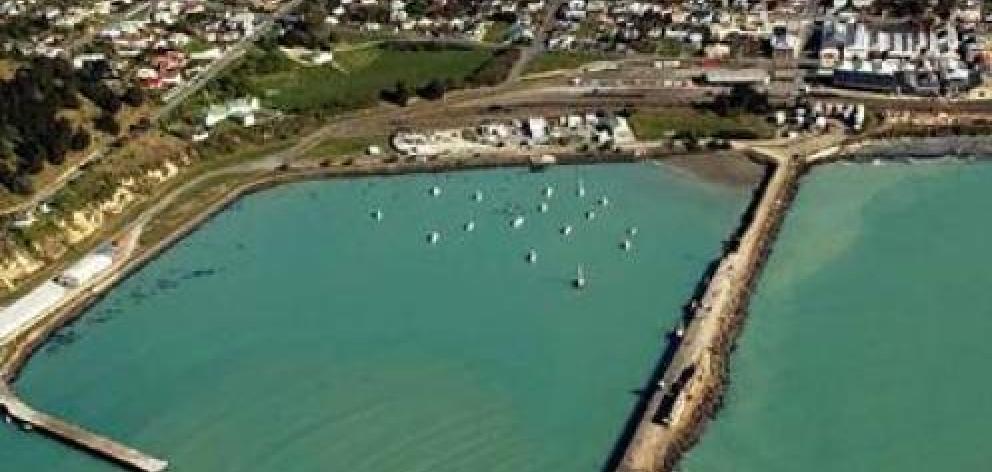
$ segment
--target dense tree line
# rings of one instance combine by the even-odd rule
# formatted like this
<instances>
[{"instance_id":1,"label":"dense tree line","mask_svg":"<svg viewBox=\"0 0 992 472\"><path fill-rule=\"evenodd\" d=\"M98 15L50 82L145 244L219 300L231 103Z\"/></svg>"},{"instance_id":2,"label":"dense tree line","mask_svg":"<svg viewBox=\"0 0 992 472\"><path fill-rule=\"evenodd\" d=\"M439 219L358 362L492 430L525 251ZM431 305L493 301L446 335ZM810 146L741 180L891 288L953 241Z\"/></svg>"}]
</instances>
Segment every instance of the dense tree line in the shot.
<instances>
[{"instance_id":1,"label":"dense tree line","mask_svg":"<svg viewBox=\"0 0 992 472\"><path fill-rule=\"evenodd\" d=\"M696 103L697 108L706 109L724 117L747 113L759 115L766 115L772 111L768 93L764 91L759 91L749 85L734 85L729 91L716 96L709 102Z\"/></svg>"},{"instance_id":2,"label":"dense tree line","mask_svg":"<svg viewBox=\"0 0 992 472\"><path fill-rule=\"evenodd\" d=\"M11 78L0 82L0 145L0 184L16 193L25 194L33 191L30 176L41 172L47 164L62 165L69 151L82 151L90 145L91 138L85 126L71 123L60 111L80 109L81 104L79 96L83 96L102 109L102 114L98 121L101 129L116 135L119 129L114 116L123 104L121 98L102 81L87 80L66 61L58 59L37 58L16 70ZM139 106L145 97L139 89L126 91L124 98L129 105Z\"/></svg>"}]
</instances>

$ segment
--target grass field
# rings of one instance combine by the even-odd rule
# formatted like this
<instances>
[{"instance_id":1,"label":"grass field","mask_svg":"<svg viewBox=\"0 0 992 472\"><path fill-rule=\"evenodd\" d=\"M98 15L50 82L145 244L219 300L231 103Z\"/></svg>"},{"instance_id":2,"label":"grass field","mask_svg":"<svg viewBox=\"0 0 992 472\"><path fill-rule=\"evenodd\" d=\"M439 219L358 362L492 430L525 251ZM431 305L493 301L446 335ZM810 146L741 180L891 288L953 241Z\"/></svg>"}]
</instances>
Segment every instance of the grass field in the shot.
<instances>
[{"instance_id":1,"label":"grass field","mask_svg":"<svg viewBox=\"0 0 992 472\"><path fill-rule=\"evenodd\" d=\"M774 135L774 127L763 117L755 115L745 114L734 116L722 117L711 112L696 110L688 107L667 109L663 111L653 112L636 112L631 118L631 125L636 136L640 139L650 140L668 137L673 133L681 135L690 134L697 136L714 136L751 133L757 138L768 138Z\"/></svg>"},{"instance_id":2,"label":"grass field","mask_svg":"<svg viewBox=\"0 0 992 472\"><path fill-rule=\"evenodd\" d=\"M305 152L303 156L305 158L319 159L359 155L365 153L369 146L378 146L384 150L388 149L388 140L386 136L378 135L373 136L349 137L333 137L323 141L313 148Z\"/></svg>"},{"instance_id":3,"label":"grass field","mask_svg":"<svg viewBox=\"0 0 992 472\"><path fill-rule=\"evenodd\" d=\"M330 65L311 67L288 63L279 71L247 77L246 81L253 93L262 98L267 106L295 113L319 110L332 112L354 109L374 104L378 99L380 91L394 87L397 82L403 80L410 88L420 86L432 78L461 80L484 63L491 57L491 52L484 50L405 51L383 47L370 48L339 52L335 56L335 62L339 68Z\"/></svg>"},{"instance_id":4,"label":"grass field","mask_svg":"<svg viewBox=\"0 0 992 472\"><path fill-rule=\"evenodd\" d=\"M543 53L534 58L526 67L525 73L537 73L563 69L573 69L587 63L610 59L604 54L593 52L569 52L553 51Z\"/></svg>"}]
</instances>

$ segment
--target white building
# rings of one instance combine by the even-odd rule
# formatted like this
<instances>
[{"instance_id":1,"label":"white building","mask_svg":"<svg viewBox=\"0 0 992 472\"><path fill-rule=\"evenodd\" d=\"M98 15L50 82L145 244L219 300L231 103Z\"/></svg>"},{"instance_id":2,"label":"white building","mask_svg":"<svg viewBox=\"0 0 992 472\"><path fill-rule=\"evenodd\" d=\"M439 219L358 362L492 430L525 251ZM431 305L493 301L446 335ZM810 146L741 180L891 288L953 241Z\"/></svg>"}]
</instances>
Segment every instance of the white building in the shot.
<instances>
[{"instance_id":1,"label":"white building","mask_svg":"<svg viewBox=\"0 0 992 472\"><path fill-rule=\"evenodd\" d=\"M76 288L92 280L97 276L109 268L113 263L113 259L111 255L104 253L95 252L87 255L71 266L57 278L57 282L67 288Z\"/></svg>"},{"instance_id":2,"label":"white building","mask_svg":"<svg viewBox=\"0 0 992 472\"><path fill-rule=\"evenodd\" d=\"M211 127L224 120L230 118L239 118L244 126L253 126L255 122L254 113L261 109L259 99L255 97L245 97L243 98L231 100L222 105L213 105L208 108L204 123L207 127Z\"/></svg>"}]
</instances>

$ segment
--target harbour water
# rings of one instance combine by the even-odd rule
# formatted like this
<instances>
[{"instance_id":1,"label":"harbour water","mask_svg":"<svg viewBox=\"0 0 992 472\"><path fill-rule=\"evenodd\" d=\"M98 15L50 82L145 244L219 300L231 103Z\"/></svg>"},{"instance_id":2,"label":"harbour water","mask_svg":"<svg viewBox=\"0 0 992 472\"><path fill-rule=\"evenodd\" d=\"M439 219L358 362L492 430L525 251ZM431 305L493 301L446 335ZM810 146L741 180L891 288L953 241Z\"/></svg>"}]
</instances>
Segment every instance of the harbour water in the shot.
<instances>
[{"instance_id":1,"label":"harbour water","mask_svg":"<svg viewBox=\"0 0 992 472\"><path fill-rule=\"evenodd\" d=\"M992 413L988 364L992 356L992 298L989 247L992 220L987 218L992 165L980 164L834 165L815 169L805 180L761 280L741 339L732 359L731 382L725 406L682 466L686 472L741 471L959 471L992 469L992 452L985 443Z\"/></svg>"},{"instance_id":2,"label":"harbour water","mask_svg":"<svg viewBox=\"0 0 992 472\"><path fill-rule=\"evenodd\" d=\"M242 200L113 290L77 323L65 329L30 361L15 387L33 405L171 461L173 469L186 472L323 471L528 471L595 472L602 466L669 331L707 263L719 254L720 243L736 226L752 189L701 182L654 163L555 168L543 173L507 170L302 183L277 188ZM114 466L12 426L0 425L0 470L96 472L117 470ZM588 282L583 290L572 288L578 265ZM587 195L579 197L580 179Z\"/></svg>"}]
</instances>

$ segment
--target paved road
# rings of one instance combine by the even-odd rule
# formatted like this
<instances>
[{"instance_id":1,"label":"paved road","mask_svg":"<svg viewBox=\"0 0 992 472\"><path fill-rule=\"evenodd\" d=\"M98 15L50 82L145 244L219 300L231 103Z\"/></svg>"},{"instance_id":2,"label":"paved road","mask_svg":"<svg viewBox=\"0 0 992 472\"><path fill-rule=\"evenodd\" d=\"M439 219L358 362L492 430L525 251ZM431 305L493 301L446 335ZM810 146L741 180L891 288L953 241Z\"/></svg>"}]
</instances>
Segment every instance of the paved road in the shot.
<instances>
[{"instance_id":1,"label":"paved road","mask_svg":"<svg viewBox=\"0 0 992 472\"><path fill-rule=\"evenodd\" d=\"M546 50L546 43L551 30L554 25L557 12L566 0L555 0L548 4L537 30L534 38L529 46L522 49L520 58L511 70L506 81L511 82L518 80L525 70L530 61Z\"/></svg>"}]
</instances>

